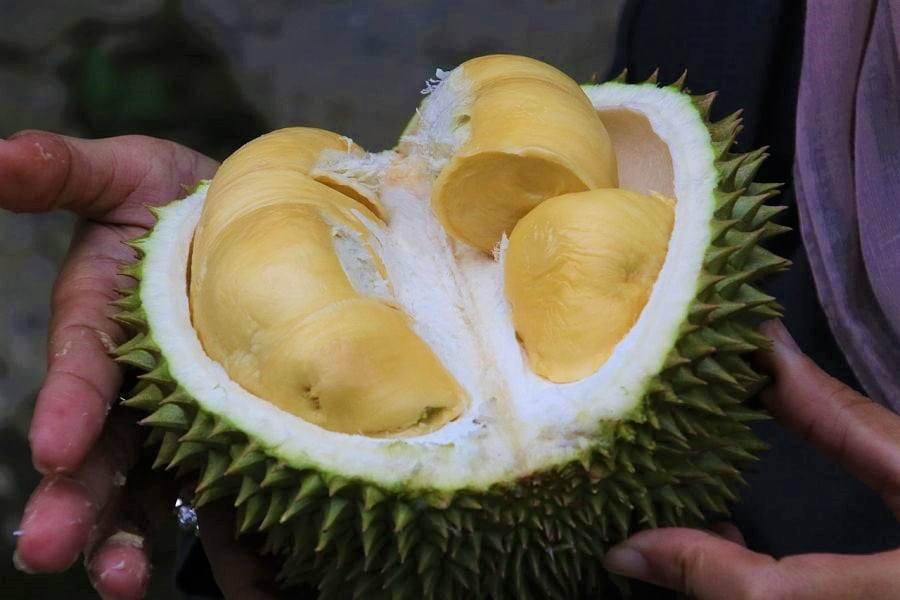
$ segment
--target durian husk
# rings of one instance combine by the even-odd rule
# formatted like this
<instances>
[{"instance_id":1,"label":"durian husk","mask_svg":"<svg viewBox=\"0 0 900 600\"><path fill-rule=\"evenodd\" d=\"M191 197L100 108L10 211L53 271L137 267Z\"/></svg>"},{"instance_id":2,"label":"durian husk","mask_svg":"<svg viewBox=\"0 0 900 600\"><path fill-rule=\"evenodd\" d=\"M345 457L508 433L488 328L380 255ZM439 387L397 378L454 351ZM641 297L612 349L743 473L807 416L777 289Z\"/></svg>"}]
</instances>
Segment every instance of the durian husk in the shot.
<instances>
[{"instance_id":1,"label":"durian husk","mask_svg":"<svg viewBox=\"0 0 900 600\"><path fill-rule=\"evenodd\" d=\"M749 423L767 416L745 403L767 381L747 363L746 354L771 344L755 327L758 322L781 315L776 301L752 285L759 277L785 269L789 262L761 247L759 242L788 229L771 221L784 207L769 205L780 185L752 181L766 156L764 148L740 155L730 151L741 126L739 112L712 123L708 117L716 93L690 96L694 107L708 129L719 177L715 193L716 209L710 225L713 235L691 309L662 371L651 380L639 409L615 425L615 443L594 448L564 464L480 491L396 491L336 473L291 467L266 455L264 449L235 427L198 408L198 404L169 374L166 360L153 338L140 300L141 261L125 266L121 271L139 282L114 303L121 311L116 317L134 336L115 351L117 361L140 372L138 384L126 394L125 405L149 413L140 423L150 429L146 444L156 450L155 466L196 481L193 501L198 507L222 499L237 507L236 533L262 533L266 541L260 551L278 556L281 584L312 583L322 598L551 598L600 597L611 581L600 560L607 549L636 530L653 527L698 525L711 515L724 516L744 482L740 473L767 447L752 433ZM140 257L151 233L130 243ZM667 88L688 95L683 76ZM655 75L639 85L657 86ZM615 84L626 84L625 72Z\"/></svg>"}]
</instances>

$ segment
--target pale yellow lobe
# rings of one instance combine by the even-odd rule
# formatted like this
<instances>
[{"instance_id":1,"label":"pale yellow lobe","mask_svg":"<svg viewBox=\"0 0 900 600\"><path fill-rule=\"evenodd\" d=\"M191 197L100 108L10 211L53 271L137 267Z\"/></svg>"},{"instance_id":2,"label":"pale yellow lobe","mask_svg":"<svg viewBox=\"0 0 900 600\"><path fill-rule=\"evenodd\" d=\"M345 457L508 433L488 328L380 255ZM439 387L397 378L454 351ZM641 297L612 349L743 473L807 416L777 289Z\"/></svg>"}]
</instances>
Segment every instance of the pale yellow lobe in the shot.
<instances>
[{"instance_id":1,"label":"pale yellow lobe","mask_svg":"<svg viewBox=\"0 0 900 600\"><path fill-rule=\"evenodd\" d=\"M576 381L596 372L638 319L664 261L674 221L673 203L667 199L619 189L600 189L564 195L544 201L518 223L510 235L505 264L505 290L512 309L513 322L533 371L544 378L560 383Z\"/></svg>"},{"instance_id":2,"label":"pale yellow lobe","mask_svg":"<svg viewBox=\"0 0 900 600\"><path fill-rule=\"evenodd\" d=\"M214 195L221 189L251 173L273 170L293 170L331 187L361 203L377 214L383 214L381 206L375 196L350 180L336 175L316 172L315 166L330 154L344 153L359 157L365 154L364 150L347 137L322 129L298 127L290 127L277 130L251 140L228 157L217 172L210 189Z\"/></svg>"},{"instance_id":3,"label":"pale yellow lobe","mask_svg":"<svg viewBox=\"0 0 900 600\"><path fill-rule=\"evenodd\" d=\"M460 67L470 99L455 117L456 126L466 132L465 140L437 178L432 196L432 205L436 215L450 235L487 253L492 252L504 232L509 233L518 221L543 200L560 194L617 185L617 168L610 138L587 97L578 85L566 75L544 63L522 57L490 56L469 61Z\"/></svg>"},{"instance_id":4,"label":"pale yellow lobe","mask_svg":"<svg viewBox=\"0 0 900 600\"><path fill-rule=\"evenodd\" d=\"M334 431L372 435L411 435L436 429L458 415L468 403L465 393L399 310L380 299L365 297L366 290L356 288L343 259L370 266L362 278L373 282L387 277L374 247L370 228L385 225L363 202L315 179L303 170L314 168L316 149L299 142L333 141L340 136L315 130L308 134L296 129L283 136L272 134L249 144L224 163L208 191L193 242L189 292L193 323L206 353L225 368L230 378L251 392L308 421ZM347 257L340 256L335 241L342 239Z\"/></svg>"},{"instance_id":5,"label":"pale yellow lobe","mask_svg":"<svg viewBox=\"0 0 900 600\"><path fill-rule=\"evenodd\" d=\"M194 324L209 355L223 364L237 381L246 382L258 377L259 363L254 350L259 334L280 326L284 321L301 319L331 303L358 296L344 270L332 244L332 228L322 217L317 206L297 203L264 206L231 221L207 247L194 246L195 264L202 265L192 271L191 293Z\"/></svg>"},{"instance_id":6,"label":"pale yellow lobe","mask_svg":"<svg viewBox=\"0 0 900 600\"><path fill-rule=\"evenodd\" d=\"M265 365L258 388L253 391L284 409L324 428L334 431L367 435L408 435L425 433L442 426L459 415L465 406L464 392L422 339L414 333L402 312L372 299L358 298L334 303L304 319L294 320L283 328L269 332L261 344L261 359Z\"/></svg>"},{"instance_id":7,"label":"pale yellow lobe","mask_svg":"<svg viewBox=\"0 0 900 600\"><path fill-rule=\"evenodd\" d=\"M224 186L215 186L216 178L212 183L205 202L203 216L195 234L195 245L204 246L208 240L214 239L233 221L265 207L287 204L302 204L315 206L337 222L362 234L366 231L359 215L374 223L380 222L376 215L357 201L294 170L272 169L248 172Z\"/></svg>"},{"instance_id":8,"label":"pale yellow lobe","mask_svg":"<svg viewBox=\"0 0 900 600\"><path fill-rule=\"evenodd\" d=\"M411 133L406 149L374 159L343 136L317 129L291 128L274 132L246 144L224 162L209 187L192 245L189 293L193 324L206 353L225 368L230 379L257 396L306 421L331 431L379 437L399 437L426 434L457 418L469 407L469 395L416 330L433 332L428 322L417 323L394 302L416 297L396 294L379 253L396 240L376 192L379 182L426 196L442 151L420 147L432 137ZM619 171L610 136L580 87L564 74L543 63L522 57L492 56L467 62L442 84L459 96L446 96L450 130L433 138L458 142L431 188L430 203L447 234L488 254L509 234L503 278L513 324L533 372L553 382L573 382L595 373L639 317L663 263L674 222L673 200L617 188ZM650 186L659 183L640 154L626 154L629 175L646 170ZM428 306L408 305L416 316L438 314ZM611 118L612 128L633 128L629 120Z\"/></svg>"}]
</instances>

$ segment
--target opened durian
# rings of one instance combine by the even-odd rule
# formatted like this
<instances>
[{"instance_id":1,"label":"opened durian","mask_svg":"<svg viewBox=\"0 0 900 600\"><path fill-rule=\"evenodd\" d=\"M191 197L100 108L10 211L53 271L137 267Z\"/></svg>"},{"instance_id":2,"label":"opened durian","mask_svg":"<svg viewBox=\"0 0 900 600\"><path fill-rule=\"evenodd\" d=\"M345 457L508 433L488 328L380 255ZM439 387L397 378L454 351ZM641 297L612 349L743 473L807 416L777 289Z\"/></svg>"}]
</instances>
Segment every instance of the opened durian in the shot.
<instances>
[{"instance_id":1,"label":"opened durian","mask_svg":"<svg viewBox=\"0 0 900 600\"><path fill-rule=\"evenodd\" d=\"M196 476L196 504L226 499L237 507L239 532L264 532L266 551L280 555L283 583L313 583L324 598L578 597L605 587L601 558L606 548L637 528L698 523L709 513L723 513L741 481L739 471L762 447L746 423L761 416L743 403L763 382L741 355L768 344L753 325L779 313L774 300L750 285L761 275L784 268L787 262L757 245L782 229L769 221L780 209L765 204L777 186L751 182L765 154L729 151L740 126L736 114L714 124L707 119L713 95L691 96L681 86L619 81L581 87L553 67L519 56L490 56L472 60L430 82L425 99L394 150L369 154L345 137L318 129L286 128L249 142L225 161L211 182L203 182L187 197L157 210L156 228L134 243L141 261L124 268L139 284L119 301L120 319L137 333L116 352L120 361L143 371L125 404L149 412L150 442L159 445L157 465Z\"/></svg>"}]
</instances>

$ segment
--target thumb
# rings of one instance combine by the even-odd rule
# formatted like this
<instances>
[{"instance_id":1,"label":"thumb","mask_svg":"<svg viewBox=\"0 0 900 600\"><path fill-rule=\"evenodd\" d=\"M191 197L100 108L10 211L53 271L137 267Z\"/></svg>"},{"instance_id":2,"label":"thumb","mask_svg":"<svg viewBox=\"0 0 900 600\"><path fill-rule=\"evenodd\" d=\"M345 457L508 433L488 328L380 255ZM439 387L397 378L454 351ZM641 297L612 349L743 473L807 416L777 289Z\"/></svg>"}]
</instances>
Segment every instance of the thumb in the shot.
<instances>
[{"instance_id":1,"label":"thumb","mask_svg":"<svg viewBox=\"0 0 900 600\"><path fill-rule=\"evenodd\" d=\"M736 543L695 530L672 528L640 532L609 551L604 560L604 566L612 572L676 590L699 600L729 598L737 600L763 598L817 599L886 598L896 593L896 582L900 572L900 550L864 556L813 554L793 556L777 561L771 557L750 551Z\"/></svg>"},{"instance_id":2,"label":"thumb","mask_svg":"<svg viewBox=\"0 0 900 600\"><path fill-rule=\"evenodd\" d=\"M811 360L800 352L787 330L777 320L763 324L761 330L774 340L773 351L757 355L757 364L774 377L774 384L763 392L762 399L769 410L778 420L881 494L886 503L900 519L900 416L860 394L825 373Z\"/></svg>"},{"instance_id":3,"label":"thumb","mask_svg":"<svg viewBox=\"0 0 900 600\"><path fill-rule=\"evenodd\" d=\"M130 136L93 140L80 139L41 131L22 131L0 142L0 208L20 212L45 212L56 209L66 209L90 219L147 227L154 222L143 206L169 200L181 195L183 185L190 185L205 177L211 177L217 167L215 161L174 142L142 136Z\"/></svg>"},{"instance_id":4,"label":"thumb","mask_svg":"<svg viewBox=\"0 0 900 600\"><path fill-rule=\"evenodd\" d=\"M776 563L772 558L751 551L736 543L692 529L670 528L640 532L610 550L604 558L604 565L610 572L680 591L698 599L711 598L754 598L761 574Z\"/></svg>"}]
</instances>

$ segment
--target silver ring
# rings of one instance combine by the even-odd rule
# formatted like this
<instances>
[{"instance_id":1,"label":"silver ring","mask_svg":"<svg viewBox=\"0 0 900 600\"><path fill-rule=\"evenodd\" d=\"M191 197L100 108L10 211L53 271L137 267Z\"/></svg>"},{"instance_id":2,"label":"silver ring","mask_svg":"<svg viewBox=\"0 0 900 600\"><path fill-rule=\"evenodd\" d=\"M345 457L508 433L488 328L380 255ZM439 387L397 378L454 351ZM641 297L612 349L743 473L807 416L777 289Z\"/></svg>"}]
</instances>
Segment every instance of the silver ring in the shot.
<instances>
[{"instance_id":1,"label":"silver ring","mask_svg":"<svg viewBox=\"0 0 900 600\"><path fill-rule=\"evenodd\" d=\"M174 511L179 528L184 531L191 533L196 536L200 535L196 509L193 505L179 497L175 501Z\"/></svg>"}]
</instances>

